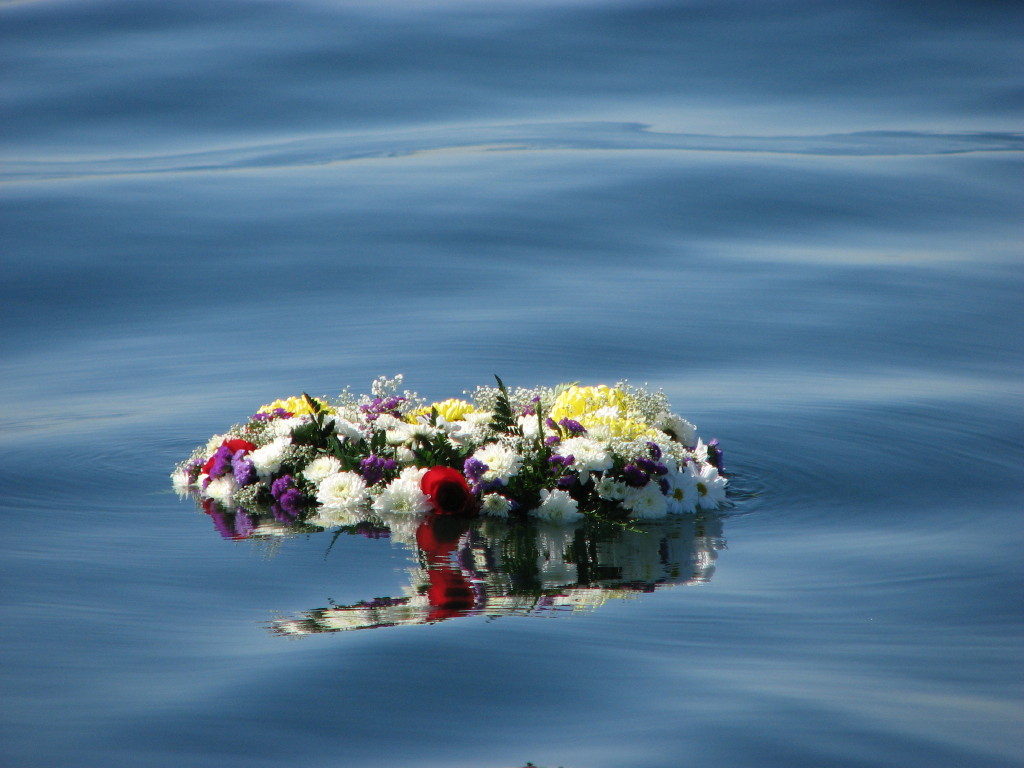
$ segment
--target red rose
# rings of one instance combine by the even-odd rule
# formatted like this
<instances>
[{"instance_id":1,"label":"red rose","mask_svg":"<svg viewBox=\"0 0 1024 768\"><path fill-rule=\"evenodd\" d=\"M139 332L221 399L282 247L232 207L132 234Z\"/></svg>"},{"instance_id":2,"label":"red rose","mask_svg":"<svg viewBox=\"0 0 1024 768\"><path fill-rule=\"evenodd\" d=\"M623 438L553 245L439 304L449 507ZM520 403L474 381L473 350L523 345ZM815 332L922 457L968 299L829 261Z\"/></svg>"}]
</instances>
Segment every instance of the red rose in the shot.
<instances>
[{"instance_id":1,"label":"red rose","mask_svg":"<svg viewBox=\"0 0 1024 768\"><path fill-rule=\"evenodd\" d=\"M224 441L222 445L227 446L232 452L236 452L240 450L244 450L248 452L254 451L256 448L255 444L240 438L234 438L229 440Z\"/></svg>"},{"instance_id":2,"label":"red rose","mask_svg":"<svg viewBox=\"0 0 1024 768\"><path fill-rule=\"evenodd\" d=\"M232 439L223 441L217 452L207 460L200 470L203 473L209 474L215 462L220 449L226 447L232 453L242 450L250 452L256 449L256 446L250 442L240 438L234 438Z\"/></svg>"},{"instance_id":3,"label":"red rose","mask_svg":"<svg viewBox=\"0 0 1024 768\"><path fill-rule=\"evenodd\" d=\"M438 514L473 516L476 511L475 499L464 476L452 467L436 466L426 471L421 480L421 489L433 505L433 511Z\"/></svg>"}]
</instances>

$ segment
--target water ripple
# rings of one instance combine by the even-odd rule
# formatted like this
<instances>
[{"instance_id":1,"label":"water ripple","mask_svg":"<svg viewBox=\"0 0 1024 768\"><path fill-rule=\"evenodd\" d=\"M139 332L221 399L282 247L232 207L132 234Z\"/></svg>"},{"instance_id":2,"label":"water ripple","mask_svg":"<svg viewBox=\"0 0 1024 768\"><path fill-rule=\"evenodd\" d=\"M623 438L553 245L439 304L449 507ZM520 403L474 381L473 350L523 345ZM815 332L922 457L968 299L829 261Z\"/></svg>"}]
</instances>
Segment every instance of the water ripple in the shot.
<instances>
[{"instance_id":1,"label":"water ripple","mask_svg":"<svg viewBox=\"0 0 1024 768\"><path fill-rule=\"evenodd\" d=\"M127 175L216 172L307 167L369 159L387 159L430 152L462 152L617 151L669 151L784 154L837 157L942 155L984 152L1024 152L1024 134L1009 132L936 133L907 131L882 131L796 136L737 136L658 132L643 124L608 122L561 122L557 123L480 126L354 135L333 135L246 146L227 147L177 154L80 159L62 158L6 161L0 180L6 182Z\"/></svg>"}]
</instances>

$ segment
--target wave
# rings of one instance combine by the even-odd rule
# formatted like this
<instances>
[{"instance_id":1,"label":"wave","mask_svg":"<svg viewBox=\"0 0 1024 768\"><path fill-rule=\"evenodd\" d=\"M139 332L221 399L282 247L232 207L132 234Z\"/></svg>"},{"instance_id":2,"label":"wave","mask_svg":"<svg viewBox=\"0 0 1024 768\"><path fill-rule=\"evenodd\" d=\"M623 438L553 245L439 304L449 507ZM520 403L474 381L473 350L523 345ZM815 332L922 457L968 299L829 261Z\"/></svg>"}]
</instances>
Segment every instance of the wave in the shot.
<instances>
[{"instance_id":1,"label":"wave","mask_svg":"<svg viewBox=\"0 0 1024 768\"><path fill-rule=\"evenodd\" d=\"M781 154L839 157L940 155L1024 151L1024 133L1002 132L937 133L906 131L882 131L786 136L719 135L662 132L640 123L589 122L500 125L323 136L171 154L96 158L61 158L5 161L0 181L11 182L105 176L219 172L311 167L360 160L389 159L431 152L662 151Z\"/></svg>"}]
</instances>

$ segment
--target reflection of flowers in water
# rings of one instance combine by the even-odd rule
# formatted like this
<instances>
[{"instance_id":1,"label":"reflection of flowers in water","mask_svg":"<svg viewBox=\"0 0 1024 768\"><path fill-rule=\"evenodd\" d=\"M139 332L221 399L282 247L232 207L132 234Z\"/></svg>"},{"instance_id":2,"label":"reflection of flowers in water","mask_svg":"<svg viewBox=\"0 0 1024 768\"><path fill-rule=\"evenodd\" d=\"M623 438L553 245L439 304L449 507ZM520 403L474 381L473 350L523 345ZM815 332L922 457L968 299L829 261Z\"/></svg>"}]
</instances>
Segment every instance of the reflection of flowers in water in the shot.
<instances>
[{"instance_id":1,"label":"reflection of flowers in water","mask_svg":"<svg viewBox=\"0 0 1024 768\"><path fill-rule=\"evenodd\" d=\"M409 570L409 584L401 597L379 597L350 605L326 607L308 611L295 618L274 621L270 627L276 634L293 635L429 623L467 615L501 616L510 615L551 616L594 609L613 599L631 599L664 587L705 583L713 576L718 551L725 547L720 516L698 516L633 527L598 525L586 521L570 526L508 524L500 520L471 521L440 517L423 520L391 532L392 537L416 549L417 565Z\"/></svg>"}]
</instances>

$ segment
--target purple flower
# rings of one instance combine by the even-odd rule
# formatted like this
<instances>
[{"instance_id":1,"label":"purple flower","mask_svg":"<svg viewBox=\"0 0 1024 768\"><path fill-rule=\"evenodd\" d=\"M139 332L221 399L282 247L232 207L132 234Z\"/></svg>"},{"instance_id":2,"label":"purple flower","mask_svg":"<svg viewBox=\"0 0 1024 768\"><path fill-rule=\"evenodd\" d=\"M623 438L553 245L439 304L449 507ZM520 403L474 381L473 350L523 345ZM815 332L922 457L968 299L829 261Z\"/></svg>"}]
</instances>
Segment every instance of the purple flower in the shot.
<instances>
[{"instance_id":1,"label":"purple flower","mask_svg":"<svg viewBox=\"0 0 1024 768\"><path fill-rule=\"evenodd\" d=\"M214 454L212 464L208 474L211 479L220 477L231 471L231 461L233 457L233 451L226 445L221 445Z\"/></svg>"},{"instance_id":2,"label":"purple flower","mask_svg":"<svg viewBox=\"0 0 1024 768\"><path fill-rule=\"evenodd\" d=\"M550 429L554 430L558 430L558 425L552 418L548 417L545 421L545 423Z\"/></svg>"},{"instance_id":3,"label":"purple flower","mask_svg":"<svg viewBox=\"0 0 1024 768\"><path fill-rule=\"evenodd\" d=\"M373 454L360 461L359 470L360 473L368 485L372 485L378 482L384 477L385 473L393 471L397 468L397 463L392 459L386 458Z\"/></svg>"},{"instance_id":4,"label":"purple flower","mask_svg":"<svg viewBox=\"0 0 1024 768\"><path fill-rule=\"evenodd\" d=\"M258 421L268 421L277 418L289 418L293 416L293 413L279 407L269 412L263 413L258 413L253 415L252 419Z\"/></svg>"},{"instance_id":5,"label":"purple flower","mask_svg":"<svg viewBox=\"0 0 1024 768\"><path fill-rule=\"evenodd\" d=\"M626 483L633 487L642 487L646 485L649 478L648 474L635 464L631 463L625 466L623 470L623 476Z\"/></svg>"},{"instance_id":6,"label":"purple flower","mask_svg":"<svg viewBox=\"0 0 1024 768\"><path fill-rule=\"evenodd\" d=\"M553 466L568 467L572 465L575 460L573 455L565 456L561 456L556 454L549 457L548 462Z\"/></svg>"},{"instance_id":7,"label":"purple flower","mask_svg":"<svg viewBox=\"0 0 1024 768\"><path fill-rule=\"evenodd\" d=\"M544 442L548 447L556 445L560 442L560 438L557 436L550 436L545 438Z\"/></svg>"},{"instance_id":8,"label":"purple flower","mask_svg":"<svg viewBox=\"0 0 1024 768\"><path fill-rule=\"evenodd\" d=\"M405 402L406 398L395 396L385 398L376 397L367 404L360 405L361 411L366 414L368 421L375 421L380 415L387 414L400 418L401 416L397 409L401 403Z\"/></svg>"},{"instance_id":9,"label":"purple flower","mask_svg":"<svg viewBox=\"0 0 1024 768\"><path fill-rule=\"evenodd\" d=\"M250 485L256 482L258 478L257 472L252 462L242 456L241 458L237 454L233 461L233 471L235 479L240 486L245 486Z\"/></svg>"},{"instance_id":10,"label":"purple flower","mask_svg":"<svg viewBox=\"0 0 1024 768\"><path fill-rule=\"evenodd\" d=\"M723 472L723 454L717 438L711 440L707 445L708 462L720 472Z\"/></svg>"},{"instance_id":11,"label":"purple flower","mask_svg":"<svg viewBox=\"0 0 1024 768\"><path fill-rule=\"evenodd\" d=\"M481 482L476 485L473 490L481 496L485 494L493 492L504 487L504 483L499 479L495 479L493 480Z\"/></svg>"},{"instance_id":12,"label":"purple flower","mask_svg":"<svg viewBox=\"0 0 1024 768\"><path fill-rule=\"evenodd\" d=\"M540 396L534 396L530 401L531 405L526 406L523 410L521 416L531 416L536 415L537 411L535 407L540 401Z\"/></svg>"},{"instance_id":13,"label":"purple flower","mask_svg":"<svg viewBox=\"0 0 1024 768\"><path fill-rule=\"evenodd\" d=\"M654 442L647 442L646 444L651 454L651 458L656 461L661 459L663 455L662 450L658 444Z\"/></svg>"},{"instance_id":14,"label":"purple flower","mask_svg":"<svg viewBox=\"0 0 1024 768\"><path fill-rule=\"evenodd\" d=\"M472 482L476 482L480 480L484 474L490 468L486 464L477 459L470 457L464 462L463 473L467 480Z\"/></svg>"},{"instance_id":15,"label":"purple flower","mask_svg":"<svg viewBox=\"0 0 1024 768\"><path fill-rule=\"evenodd\" d=\"M578 421L568 418L563 418L557 423L562 427L571 435L573 436L586 434L587 430Z\"/></svg>"},{"instance_id":16,"label":"purple flower","mask_svg":"<svg viewBox=\"0 0 1024 768\"><path fill-rule=\"evenodd\" d=\"M668 473L668 469L665 464L645 458L640 458L635 461L636 466L649 475L664 475Z\"/></svg>"},{"instance_id":17,"label":"purple flower","mask_svg":"<svg viewBox=\"0 0 1024 768\"><path fill-rule=\"evenodd\" d=\"M271 494L275 499L279 499L281 495L294 486L294 478L290 475L286 474L274 480L271 486Z\"/></svg>"},{"instance_id":18,"label":"purple flower","mask_svg":"<svg viewBox=\"0 0 1024 768\"><path fill-rule=\"evenodd\" d=\"M578 479L575 475L570 474L560 477L556 482L557 488L566 489L573 487L577 483Z\"/></svg>"},{"instance_id":19,"label":"purple flower","mask_svg":"<svg viewBox=\"0 0 1024 768\"><path fill-rule=\"evenodd\" d=\"M301 510L306 500L304 494L298 489L293 487L286 490L278 497L278 504L284 512L292 515L297 516Z\"/></svg>"}]
</instances>

